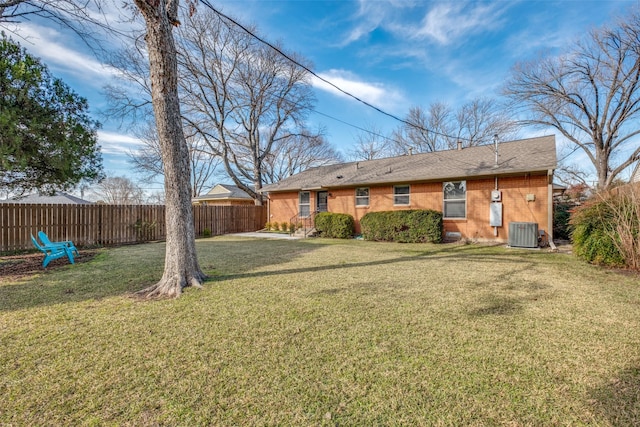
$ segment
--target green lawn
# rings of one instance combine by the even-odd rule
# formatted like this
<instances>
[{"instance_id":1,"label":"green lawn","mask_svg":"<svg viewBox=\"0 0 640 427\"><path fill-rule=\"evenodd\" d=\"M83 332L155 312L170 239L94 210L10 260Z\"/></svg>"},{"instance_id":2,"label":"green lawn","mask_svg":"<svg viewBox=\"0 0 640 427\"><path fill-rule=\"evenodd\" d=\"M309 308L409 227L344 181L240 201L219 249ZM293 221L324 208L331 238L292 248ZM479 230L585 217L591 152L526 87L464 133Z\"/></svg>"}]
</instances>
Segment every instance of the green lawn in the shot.
<instances>
[{"instance_id":1,"label":"green lawn","mask_svg":"<svg viewBox=\"0 0 640 427\"><path fill-rule=\"evenodd\" d=\"M211 277L202 290L188 289L179 300L139 302L129 294L160 279L165 245L151 244L104 250L90 262L69 266L18 282L0 284L0 425L341 425L444 425L502 425L513 426L584 425L619 426L640 425L640 278L583 264L570 255L469 245L417 245L310 239L302 241L262 240L222 237L197 241L201 265Z\"/></svg>"}]
</instances>

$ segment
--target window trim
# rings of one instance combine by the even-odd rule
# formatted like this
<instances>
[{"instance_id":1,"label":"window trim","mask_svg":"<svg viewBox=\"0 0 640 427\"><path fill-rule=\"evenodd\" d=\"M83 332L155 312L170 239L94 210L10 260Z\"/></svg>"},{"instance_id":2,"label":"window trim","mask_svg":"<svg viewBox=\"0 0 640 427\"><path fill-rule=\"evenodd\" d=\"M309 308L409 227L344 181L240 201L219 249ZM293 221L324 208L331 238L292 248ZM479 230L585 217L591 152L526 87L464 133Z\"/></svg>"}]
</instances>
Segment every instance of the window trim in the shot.
<instances>
[{"instance_id":1,"label":"window trim","mask_svg":"<svg viewBox=\"0 0 640 427\"><path fill-rule=\"evenodd\" d=\"M300 217L303 218L307 218L311 216L311 192L309 191L300 191L299 193L298 206L298 212ZM308 214L304 216L302 214L302 206L308 206ZM308 197L308 202L303 204L302 201L302 196L305 192L306 193Z\"/></svg>"},{"instance_id":2,"label":"window trim","mask_svg":"<svg viewBox=\"0 0 640 427\"><path fill-rule=\"evenodd\" d=\"M366 207L370 205L370 187L358 187L354 190L355 194L355 206L358 207ZM359 196L358 194L358 190L366 190L367 195L365 196ZM359 199L361 200L366 199L366 203L359 203Z\"/></svg>"},{"instance_id":3,"label":"window trim","mask_svg":"<svg viewBox=\"0 0 640 427\"><path fill-rule=\"evenodd\" d=\"M447 181L442 183L443 187L442 193L443 195L443 219L454 220L467 220L467 180L459 180L457 181ZM445 185L448 183L464 183L464 198L451 198L447 199L445 196ZM451 217L445 216L445 212L447 211L446 206L447 202L460 202L460 201L464 202L464 216L458 217Z\"/></svg>"},{"instance_id":4,"label":"window trim","mask_svg":"<svg viewBox=\"0 0 640 427\"><path fill-rule=\"evenodd\" d=\"M410 206L411 202L411 185L409 184L403 184L401 185L394 185L393 188L393 205L396 206ZM405 194L398 194L397 195L396 190L401 187L406 187L409 191ZM407 202L405 203L398 203L397 201L397 197L407 197Z\"/></svg>"}]
</instances>

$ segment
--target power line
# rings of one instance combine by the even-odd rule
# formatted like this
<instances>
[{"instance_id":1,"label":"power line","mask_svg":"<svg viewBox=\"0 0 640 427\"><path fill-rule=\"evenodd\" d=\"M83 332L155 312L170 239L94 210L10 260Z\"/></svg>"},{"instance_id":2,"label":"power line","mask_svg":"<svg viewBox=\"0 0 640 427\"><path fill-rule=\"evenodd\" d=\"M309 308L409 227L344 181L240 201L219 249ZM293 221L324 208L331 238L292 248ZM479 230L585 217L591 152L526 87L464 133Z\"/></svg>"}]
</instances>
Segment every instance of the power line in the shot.
<instances>
[{"instance_id":1,"label":"power line","mask_svg":"<svg viewBox=\"0 0 640 427\"><path fill-rule=\"evenodd\" d=\"M410 122L395 115L387 112L376 106L341 88L332 82L322 77L308 67L295 60L285 53L275 45L257 35L240 23L216 9L210 4L209 0L200 0L200 2L220 17L230 22L241 29L249 35L272 49L289 61L299 67L303 69L321 81L329 85L338 91L372 109L397 121L422 131L429 132L439 136L467 141L471 142L471 139L444 134L424 127L415 123Z\"/></svg>"}]
</instances>

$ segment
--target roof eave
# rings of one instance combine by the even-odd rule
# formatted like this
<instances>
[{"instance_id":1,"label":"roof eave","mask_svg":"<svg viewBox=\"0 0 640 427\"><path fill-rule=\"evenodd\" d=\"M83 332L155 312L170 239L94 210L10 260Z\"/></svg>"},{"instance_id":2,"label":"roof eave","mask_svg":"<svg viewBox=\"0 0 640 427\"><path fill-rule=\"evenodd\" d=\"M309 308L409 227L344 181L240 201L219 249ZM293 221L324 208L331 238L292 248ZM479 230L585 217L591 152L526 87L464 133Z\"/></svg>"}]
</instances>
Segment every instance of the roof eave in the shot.
<instances>
[{"instance_id":1,"label":"roof eave","mask_svg":"<svg viewBox=\"0 0 640 427\"><path fill-rule=\"evenodd\" d=\"M380 181L348 182L350 183L334 185L324 185L311 187L309 186L299 187L273 188L264 188L259 191L262 193L273 193L303 191L312 191L369 186L390 185L404 183L439 182L458 179L470 179L475 178L479 179L498 176L514 176L533 173L545 174L556 169L558 165L543 166L533 169L509 170L487 170L480 174L470 175L453 175L434 178L410 179L403 180L399 179Z\"/></svg>"}]
</instances>

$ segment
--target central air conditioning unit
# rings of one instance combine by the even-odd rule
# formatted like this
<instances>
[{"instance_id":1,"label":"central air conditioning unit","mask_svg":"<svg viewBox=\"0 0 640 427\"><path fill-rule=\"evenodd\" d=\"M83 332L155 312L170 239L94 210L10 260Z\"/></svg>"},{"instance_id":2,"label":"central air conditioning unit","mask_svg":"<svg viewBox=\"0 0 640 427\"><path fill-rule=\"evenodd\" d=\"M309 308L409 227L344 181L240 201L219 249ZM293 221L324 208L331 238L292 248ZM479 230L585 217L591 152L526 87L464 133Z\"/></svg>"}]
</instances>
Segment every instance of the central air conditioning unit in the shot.
<instances>
[{"instance_id":1,"label":"central air conditioning unit","mask_svg":"<svg viewBox=\"0 0 640 427\"><path fill-rule=\"evenodd\" d=\"M512 247L534 248L538 247L538 223L518 222L510 222L509 226L508 245Z\"/></svg>"}]
</instances>

